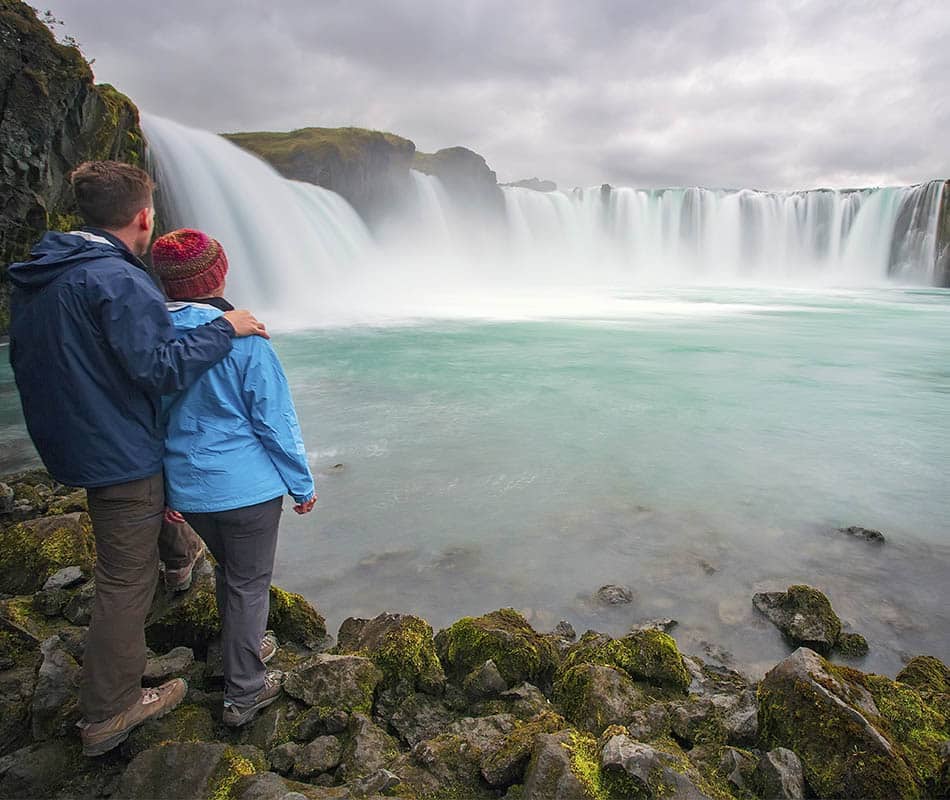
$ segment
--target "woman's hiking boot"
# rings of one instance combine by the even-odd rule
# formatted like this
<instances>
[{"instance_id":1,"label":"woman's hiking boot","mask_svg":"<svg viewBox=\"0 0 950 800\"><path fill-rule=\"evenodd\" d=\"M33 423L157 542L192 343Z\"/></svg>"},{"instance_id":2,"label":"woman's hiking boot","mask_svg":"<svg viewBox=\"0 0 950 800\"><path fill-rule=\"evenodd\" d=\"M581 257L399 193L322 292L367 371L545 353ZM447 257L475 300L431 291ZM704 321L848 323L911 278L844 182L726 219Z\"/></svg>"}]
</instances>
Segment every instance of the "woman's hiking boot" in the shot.
<instances>
[{"instance_id":1,"label":"woman's hiking boot","mask_svg":"<svg viewBox=\"0 0 950 800\"><path fill-rule=\"evenodd\" d=\"M279 645L277 638L273 631L268 630L265 633L260 646L260 659L265 664L271 660L277 652Z\"/></svg>"},{"instance_id":2,"label":"woman's hiking boot","mask_svg":"<svg viewBox=\"0 0 950 800\"><path fill-rule=\"evenodd\" d=\"M80 729L84 756L92 757L101 755L111 750L127 739L133 729L148 720L160 718L178 706L184 698L187 691L187 684L184 679L176 678L155 688L142 689L139 700L130 707L103 722L89 723L81 720L77 725Z\"/></svg>"},{"instance_id":3,"label":"woman's hiking boot","mask_svg":"<svg viewBox=\"0 0 950 800\"><path fill-rule=\"evenodd\" d=\"M253 719L259 711L276 701L282 692L283 673L276 670L266 672L264 680L264 687L256 697L253 705L241 707L226 701L222 717L223 724L230 727L240 727Z\"/></svg>"},{"instance_id":4,"label":"woman's hiking boot","mask_svg":"<svg viewBox=\"0 0 950 800\"><path fill-rule=\"evenodd\" d=\"M179 593L186 591L192 586L194 571L204 559L208 550L202 542L200 549L195 554L189 564L184 567L174 570L164 569L164 578L166 590L170 592Z\"/></svg>"}]
</instances>

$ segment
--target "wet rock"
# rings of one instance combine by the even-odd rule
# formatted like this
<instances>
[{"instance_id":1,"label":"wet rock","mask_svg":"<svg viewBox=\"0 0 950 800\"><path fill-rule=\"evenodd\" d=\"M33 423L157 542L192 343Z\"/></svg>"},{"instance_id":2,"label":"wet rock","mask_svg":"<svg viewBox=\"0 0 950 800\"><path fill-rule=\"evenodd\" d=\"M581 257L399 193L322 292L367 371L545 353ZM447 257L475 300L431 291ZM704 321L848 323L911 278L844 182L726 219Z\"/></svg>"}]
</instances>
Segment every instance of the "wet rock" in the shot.
<instances>
[{"instance_id":1,"label":"wet rock","mask_svg":"<svg viewBox=\"0 0 950 800\"><path fill-rule=\"evenodd\" d=\"M351 716L345 738L346 743L342 756L342 762L339 768L341 777L348 782L363 778L381 769L388 767L399 751L398 742L376 725L364 714L356 713Z\"/></svg>"},{"instance_id":2,"label":"wet rock","mask_svg":"<svg viewBox=\"0 0 950 800\"><path fill-rule=\"evenodd\" d=\"M678 625L678 621L671 618L658 618L631 625L630 632L647 631L658 631L667 633Z\"/></svg>"},{"instance_id":3,"label":"wet rock","mask_svg":"<svg viewBox=\"0 0 950 800\"><path fill-rule=\"evenodd\" d=\"M601 755L601 763L606 776L620 787L626 787L627 796L634 796L634 792L649 798L660 797L681 800L708 800L707 796L697 788L692 777L688 774L689 768L682 765L673 755L635 741L621 734L610 738L604 746Z\"/></svg>"},{"instance_id":4,"label":"wet rock","mask_svg":"<svg viewBox=\"0 0 950 800\"><path fill-rule=\"evenodd\" d=\"M632 603L634 599L634 595L633 591L630 587L611 584L600 587L594 595L595 602L601 605L608 606L624 605Z\"/></svg>"},{"instance_id":5,"label":"wet rock","mask_svg":"<svg viewBox=\"0 0 950 800\"><path fill-rule=\"evenodd\" d=\"M78 690L80 667L64 648L60 639L56 635L43 642L40 648L43 658L38 674L31 707L32 734L35 741L42 741L63 735L74 726L80 715L78 704Z\"/></svg>"},{"instance_id":6,"label":"wet rock","mask_svg":"<svg viewBox=\"0 0 950 800\"><path fill-rule=\"evenodd\" d=\"M810 586L793 585L785 592L756 593L753 598L753 606L769 619L782 632L792 645L806 647L827 656L838 640L841 630L841 622L824 594Z\"/></svg>"},{"instance_id":7,"label":"wet rock","mask_svg":"<svg viewBox=\"0 0 950 800\"><path fill-rule=\"evenodd\" d=\"M526 681L541 685L549 683L560 655L551 639L536 633L519 613L509 607L478 617L465 617L439 633L435 639L436 650L441 662L459 680L488 660L493 660L507 685L516 685Z\"/></svg>"},{"instance_id":8,"label":"wet rock","mask_svg":"<svg viewBox=\"0 0 950 800\"><path fill-rule=\"evenodd\" d=\"M526 682L501 694L499 699L508 704L510 713L523 720L531 718L541 713L547 712L552 710L551 704L541 691L535 686Z\"/></svg>"},{"instance_id":9,"label":"wet rock","mask_svg":"<svg viewBox=\"0 0 950 800\"><path fill-rule=\"evenodd\" d=\"M571 642L575 641L577 637L576 631L575 630L571 623L565 620L560 620L552 631L553 635L561 639Z\"/></svg>"},{"instance_id":10,"label":"wet rock","mask_svg":"<svg viewBox=\"0 0 950 800\"><path fill-rule=\"evenodd\" d=\"M0 753L6 753L29 738L29 716L36 680L36 669L31 660L24 660L23 665L0 672Z\"/></svg>"},{"instance_id":11,"label":"wet rock","mask_svg":"<svg viewBox=\"0 0 950 800\"><path fill-rule=\"evenodd\" d=\"M525 800L593 800L594 795L580 779L573 769L571 751L573 737L570 731L565 730L554 734L543 734L537 737L525 778L523 796Z\"/></svg>"},{"instance_id":12,"label":"wet rock","mask_svg":"<svg viewBox=\"0 0 950 800\"><path fill-rule=\"evenodd\" d=\"M86 626L90 624L95 598L95 581L90 580L79 589L71 598L62 614L73 624L79 626Z\"/></svg>"},{"instance_id":13,"label":"wet rock","mask_svg":"<svg viewBox=\"0 0 950 800\"><path fill-rule=\"evenodd\" d=\"M190 648L182 647L177 647L165 654L148 658L143 676L143 683L147 686L156 686L172 678L184 675L195 662L194 653Z\"/></svg>"},{"instance_id":14,"label":"wet rock","mask_svg":"<svg viewBox=\"0 0 950 800\"><path fill-rule=\"evenodd\" d=\"M337 653L359 653L369 656L381 670L386 684L391 686L406 681L419 690L437 695L442 693L445 683L445 677L442 666L436 654L431 626L419 617L402 614L382 614L371 620L351 618L344 621L338 634Z\"/></svg>"},{"instance_id":15,"label":"wet rock","mask_svg":"<svg viewBox=\"0 0 950 800\"><path fill-rule=\"evenodd\" d=\"M880 531L859 526L848 526L848 527L836 529L841 533L875 544L884 544L886 541L884 534Z\"/></svg>"},{"instance_id":16,"label":"wet rock","mask_svg":"<svg viewBox=\"0 0 950 800\"><path fill-rule=\"evenodd\" d=\"M45 591L74 588L84 581L85 577L81 567L74 565L59 570L52 574L41 587Z\"/></svg>"},{"instance_id":17,"label":"wet rock","mask_svg":"<svg viewBox=\"0 0 950 800\"><path fill-rule=\"evenodd\" d=\"M288 742L274 748L268 752L268 759L273 770L282 774L288 775L293 771L295 762L304 748L299 743Z\"/></svg>"},{"instance_id":18,"label":"wet rock","mask_svg":"<svg viewBox=\"0 0 950 800\"><path fill-rule=\"evenodd\" d=\"M463 687L470 700L475 701L491 698L507 691L508 687L493 660L489 660L474 670L464 679Z\"/></svg>"},{"instance_id":19,"label":"wet rock","mask_svg":"<svg viewBox=\"0 0 950 800\"><path fill-rule=\"evenodd\" d=\"M835 647L841 655L851 658L857 658L865 656L869 651L869 646L865 638L859 633L841 632L837 641Z\"/></svg>"},{"instance_id":20,"label":"wet rock","mask_svg":"<svg viewBox=\"0 0 950 800\"><path fill-rule=\"evenodd\" d=\"M517 722L502 744L483 754L480 760L480 771L484 780L493 788L503 788L522 781L537 739L544 734L551 734L563 730L566 726L565 719L552 712L544 712L524 722Z\"/></svg>"},{"instance_id":21,"label":"wet rock","mask_svg":"<svg viewBox=\"0 0 950 800\"><path fill-rule=\"evenodd\" d=\"M404 741L411 747L426 739L432 738L456 720L456 715L437 699L423 693L414 693L405 699L391 716L389 721L400 737Z\"/></svg>"},{"instance_id":22,"label":"wet rock","mask_svg":"<svg viewBox=\"0 0 950 800\"><path fill-rule=\"evenodd\" d=\"M309 658L287 673L284 683L284 690L291 696L311 706L347 712L371 712L374 690L383 678L382 673L369 658L351 655L318 654Z\"/></svg>"},{"instance_id":23,"label":"wet rock","mask_svg":"<svg viewBox=\"0 0 950 800\"><path fill-rule=\"evenodd\" d=\"M293 773L295 777L306 780L336 768L341 762L343 750L340 740L333 736L322 736L300 749L294 762Z\"/></svg>"},{"instance_id":24,"label":"wet rock","mask_svg":"<svg viewBox=\"0 0 950 800\"><path fill-rule=\"evenodd\" d=\"M753 782L761 796L781 800L800 800L805 797L804 776L801 761L795 753L785 748L778 748L762 754L755 768Z\"/></svg>"},{"instance_id":25,"label":"wet rock","mask_svg":"<svg viewBox=\"0 0 950 800\"><path fill-rule=\"evenodd\" d=\"M646 703L644 696L625 672L615 667L595 664L580 664L560 673L555 683L553 699L568 719L582 729L598 734L609 725L622 723Z\"/></svg>"},{"instance_id":26,"label":"wet rock","mask_svg":"<svg viewBox=\"0 0 950 800\"><path fill-rule=\"evenodd\" d=\"M655 702L644 708L633 713L625 723L630 736L636 740L646 742L665 736L671 732L671 720L668 705L662 702Z\"/></svg>"},{"instance_id":27,"label":"wet rock","mask_svg":"<svg viewBox=\"0 0 950 800\"><path fill-rule=\"evenodd\" d=\"M872 676L833 666L813 651L801 647L766 675L759 687L759 711L760 739L767 748L785 747L801 758L806 782L820 796L914 797L920 793L914 773L889 739L871 720L882 720L882 710L867 687ZM882 692L887 692L891 701L913 691L908 686L904 689L885 678L877 682ZM902 734L903 744L926 756L930 748L914 746L909 730L891 728L890 735ZM926 719L904 722L916 730ZM935 770L939 764L934 758L929 762Z\"/></svg>"},{"instance_id":28,"label":"wet rock","mask_svg":"<svg viewBox=\"0 0 950 800\"><path fill-rule=\"evenodd\" d=\"M692 681L674 640L667 634L657 631L645 630L633 632L619 639L589 631L566 653L561 669L561 674L577 664L590 663L616 667L623 670L634 680L646 681L654 685L685 693Z\"/></svg>"},{"instance_id":29,"label":"wet rock","mask_svg":"<svg viewBox=\"0 0 950 800\"><path fill-rule=\"evenodd\" d=\"M52 575L65 567L77 565L89 574L95 559L95 548L91 522L87 514L73 513L29 520L0 529L0 592L17 595L31 594L39 590Z\"/></svg>"},{"instance_id":30,"label":"wet rock","mask_svg":"<svg viewBox=\"0 0 950 800\"><path fill-rule=\"evenodd\" d=\"M174 742L156 746L137 755L122 774L114 795L115 800L182 800L182 798L229 797L231 788L243 776L266 771L267 765L263 755L257 748L242 746L233 747L220 743L179 743Z\"/></svg>"},{"instance_id":31,"label":"wet rock","mask_svg":"<svg viewBox=\"0 0 950 800\"><path fill-rule=\"evenodd\" d=\"M385 794L399 785L401 781L398 775L386 769L381 769L366 778L357 782L352 788L352 793L357 797L366 797L370 795L380 795Z\"/></svg>"}]
</instances>

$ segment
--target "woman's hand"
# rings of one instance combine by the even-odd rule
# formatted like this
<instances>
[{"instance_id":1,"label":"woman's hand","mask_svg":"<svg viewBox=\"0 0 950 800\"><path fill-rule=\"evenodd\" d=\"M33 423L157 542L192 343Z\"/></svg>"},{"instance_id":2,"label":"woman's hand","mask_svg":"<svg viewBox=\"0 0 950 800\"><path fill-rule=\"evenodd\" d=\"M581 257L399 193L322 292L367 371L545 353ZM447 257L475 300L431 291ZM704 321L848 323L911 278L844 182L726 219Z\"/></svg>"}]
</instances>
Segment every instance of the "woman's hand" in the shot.
<instances>
[{"instance_id":1,"label":"woman's hand","mask_svg":"<svg viewBox=\"0 0 950 800\"><path fill-rule=\"evenodd\" d=\"M181 513L170 508L166 507L164 514L164 519L166 523L173 524L184 524L186 521Z\"/></svg>"},{"instance_id":2,"label":"woman's hand","mask_svg":"<svg viewBox=\"0 0 950 800\"><path fill-rule=\"evenodd\" d=\"M302 503L294 505L293 508L294 512L300 515L309 513L314 507L317 501L316 492L310 499Z\"/></svg>"}]
</instances>

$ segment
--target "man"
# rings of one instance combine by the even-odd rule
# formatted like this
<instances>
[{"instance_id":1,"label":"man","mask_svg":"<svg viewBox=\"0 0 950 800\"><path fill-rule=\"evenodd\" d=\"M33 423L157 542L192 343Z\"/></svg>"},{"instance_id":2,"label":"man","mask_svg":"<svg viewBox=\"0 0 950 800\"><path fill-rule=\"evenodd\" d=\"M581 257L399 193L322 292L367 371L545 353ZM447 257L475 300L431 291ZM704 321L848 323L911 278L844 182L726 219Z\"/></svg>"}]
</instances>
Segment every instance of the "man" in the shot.
<instances>
[{"instance_id":1,"label":"man","mask_svg":"<svg viewBox=\"0 0 950 800\"><path fill-rule=\"evenodd\" d=\"M316 502L315 488L291 395L280 361L270 343L256 337L236 343L230 354L207 371L189 388L166 399L168 418L165 462L169 503L201 534L215 558L216 598L223 625L222 642L225 685L222 721L233 728L246 724L280 696L282 673L265 669L265 663L276 650L276 639L264 636L269 608L269 594L284 494L292 496L296 514L310 513ZM180 331L189 331L216 318L232 307L223 297L229 262L219 242L200 231L182 228L157 239L152 250L153 264L169 298L173 322Z\"/></svg>"},{"instance_id":2,"label":"man","mask_svg":"<svg viewBox=\"0 0 950 800\"><path fill-rule=\"evenodd\" d=\"M124 741L134 727L177 706L188 688L181 678L147 691L140 687L146 660L144 624L158 580L158 545L165 505L163 474L164 436L161 420L161 395L183 389L231 351L232 338L267 333L249 311L234 311L178 337L161 294L139 259L147 250L154 230L153 184L146 172L129 165L106 161L82 163L70 176L78 208L88 227L69 233L48 232L34 248L30 260L8 268L14 290L11 302L10 357L29 433L50 474L60 483L86 488L97 549L95 602L85 652L80 696L83 751L90 756L102 754ZM178 577L184 586L191 579L187 569Z\"/></svg>"}]
</instances>

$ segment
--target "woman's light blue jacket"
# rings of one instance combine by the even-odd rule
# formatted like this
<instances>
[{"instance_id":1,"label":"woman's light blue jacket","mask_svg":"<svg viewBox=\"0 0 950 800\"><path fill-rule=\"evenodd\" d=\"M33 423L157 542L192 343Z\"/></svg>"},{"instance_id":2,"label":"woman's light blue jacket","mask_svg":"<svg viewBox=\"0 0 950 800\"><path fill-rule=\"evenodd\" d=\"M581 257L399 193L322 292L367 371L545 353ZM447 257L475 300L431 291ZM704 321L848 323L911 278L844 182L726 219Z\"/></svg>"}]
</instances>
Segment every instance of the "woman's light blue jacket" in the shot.
<instances>
[{"instance_id":1,"label":"woman's light blue jacket","mask_svg":"<svg viewBox=\"0 0 950 800\"><path fill-rule=\"evenodd\" d=\"M221 511L254 505L289 493L300 504L314 495L314 483L286 377L270 341L257 336L234 339L231 352L185 390L165 397L166 433L165 470L167 505L178 511L195 513ZM168 303L174 325L180 332L200 326L223 314L215 307L197 303Z\"/></svg>"}]
</instances>

